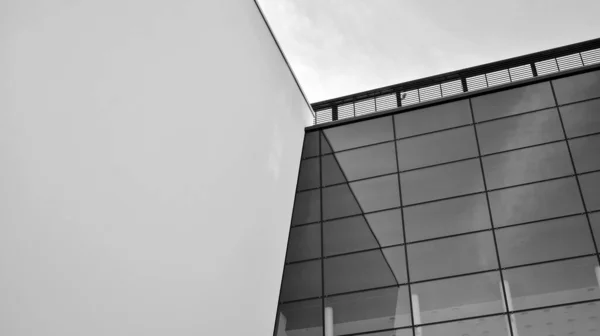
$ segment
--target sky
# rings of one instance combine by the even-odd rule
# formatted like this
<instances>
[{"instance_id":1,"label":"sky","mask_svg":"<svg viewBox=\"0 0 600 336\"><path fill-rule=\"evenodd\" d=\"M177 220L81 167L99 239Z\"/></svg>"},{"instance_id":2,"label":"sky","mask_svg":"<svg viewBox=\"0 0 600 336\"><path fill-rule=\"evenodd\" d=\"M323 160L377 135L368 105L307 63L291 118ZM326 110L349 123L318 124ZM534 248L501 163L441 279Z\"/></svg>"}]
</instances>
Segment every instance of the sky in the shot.
<instances>
[{"instance_id":1,"label":"sky","mask_svg":"<svg viewBox=\"0 0 600 336\"><path fill-rule=\"evenodd\" d=\"M600 37L600 0L506 0L502 1L462 0L258 0L261 7L305 94L311 103L486 63Z\"/></svg>"}]
</instances>

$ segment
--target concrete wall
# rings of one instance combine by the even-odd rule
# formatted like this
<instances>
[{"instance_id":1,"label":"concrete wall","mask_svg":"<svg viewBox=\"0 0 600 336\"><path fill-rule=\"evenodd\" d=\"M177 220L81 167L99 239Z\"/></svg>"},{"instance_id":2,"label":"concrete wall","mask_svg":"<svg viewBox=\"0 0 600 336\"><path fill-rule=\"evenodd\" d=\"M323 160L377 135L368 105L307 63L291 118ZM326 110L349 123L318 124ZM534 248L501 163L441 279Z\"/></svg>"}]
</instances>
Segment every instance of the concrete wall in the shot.
<instances>
[{"instance_id":1,"label":"concrete wall","mask_svg":"<svg viewBox=\"0 0 600 336\"><path fill-rule=\"evenodd\" d=\"M268 335L272 333L304 128L310 121L310 110L274 42L253 0L203 1L158 1L136 0L72 1L9 0L0 2L0 236L0 335L12 336L35 335Z\"/></svg>"}]
</instances>

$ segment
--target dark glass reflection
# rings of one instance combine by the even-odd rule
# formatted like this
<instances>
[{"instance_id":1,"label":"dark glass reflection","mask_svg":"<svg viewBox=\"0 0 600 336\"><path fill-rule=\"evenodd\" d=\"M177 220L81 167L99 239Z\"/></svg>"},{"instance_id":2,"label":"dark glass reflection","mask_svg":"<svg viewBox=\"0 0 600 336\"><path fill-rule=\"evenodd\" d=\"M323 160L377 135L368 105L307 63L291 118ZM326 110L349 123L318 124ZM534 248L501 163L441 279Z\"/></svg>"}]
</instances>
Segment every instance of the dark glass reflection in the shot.
<instances>
[{"instance_id":1,"label":"dark glass reflection","mask_svg":"<svg viewBox=\"0 0 600 336\"><path fill-rule=\"evenodd\" d=\"M291 262L315 258L319 258L321 255L321 228L319 224L314 224L310 225L293 227L290 232L289 240L286 257L286 262Z\"/></svg>"},{"instance_id":2,"label":"dark glass reflection","mask_svg":"<svg viewBox=\"0 0 600 336\"><path fill-rule=\"evenodd\" d=\"M600 71L595 71L558 79L553 81L554 90L559 104L564 104L597 97L600 97Z\"/></svg>"},{"instance_id":3,"label":"dark glass reflection","mask_svg":"<svg viewBox=\"0 0 600 336\"><path fill-rule=\"evenodd\" d=\"M318 189L308 191L300 192L296 194L292 218L292 225L296 225L320 221L320 192Z\"/></svg>"},{"instance_id":4,"label":"dark glass reflection","mask_svg":"<svg viewBox=\"0 0 600 336\"><path fill-rule=\"evenodd\" d=\"M547 336L551 335L560 336L596 336L600 334L600 303L593 302L579 305L571 305L531 311L519 313L512 315L513 324L516 332L515 335L522 336L537 336L542 335Z\"/></svg>"},{"instance_id":5,"label":"dark glass reflection","mask_svg":"<svg viewBox=\"0 0 600 336\"><path fill-rule=\"evenodd\" d=\"M452 161L478 156L477 146L473 126L468 126L462 128L454 129L401 140L397 141L398 165L401 171Z\"/></svg>"},{"instance_id":6,"label":"dark glass reflection","mask_svg":"<svg viewBox=\"0 0 600 336\"><path fill-rule=\"evenodd\" d=\"M322 172L323 186L328 186L336 184L348 182L335 156L333 155L326 155L321 157Z\"/></svg>"},{"instance_id":7,"label":"dark glass reflection","mask_svg":"<svg viewBox=\"0 0 600 336\"><path fill-rule=\"evenodd\" d=\"M597 243L597 248L600 249L600 212L596 212L596 213L589 214L589 220L592 227L595 239L596 245Z\"/></svg>"},{"instance_id":8,"label":"dark glass reflection","mask_svg":"<svg viewBox=\"0 0 600 336\"><path fill-rule=\"evenodd\" d=\"M375 237L364 216L353 217L330 221L323 223L324 255L327 256L338 254L375 248L380 247Z\"/></svg>"},{"instance_id":9,"label":"dark glass reflection","mask_svg":"<svg viewBox=\"0 0 600 336\"><path fill-rule=\"evenodd\" d=\"M568 137L573 137L585 135L593 133L600 132L600 99L579 103L561 107L560 110L566 133Z\"/></svg>"},{"instance_id":10,"label":"dark glass reflection","mask_svg":"<svg viewBox=\"0 0 600 336\"><path fill-rule=\"evenodd\" d=\"M408 207L404 208L404 212L407 241L411 241L420 240L486 229L491 228L488 208L485 194L474 195L447 200Z\"/></svg>"},{"instance_id":11,"label":"dark glass reflection","mask_svg":"<svg viewBox=\"0 0 600 336\"><path fill-rule=\"evenodd\" d=\"M319 157L302 160L300 164L298 183L298 191L315 188L319 188L320 183L319 158Z\"/></svg>"},{"instance_id":12,"label":"dark glass reflection","mask_svg":"<svg viewBox=\"0 0 600 336\"><path fill-rule=\"evenodd\" d=\"M430 325L416 328L416 332L423 336L489 336L509 336L511 335L508 329L508 322L505 315L491 317L479 318L462 321L447 323Z\"/></svg>"},{"instance_id":13,"label":"dark glass reflection","mask_svg":"<svg viewBox=\"0 0 600 336\"><path fill-rule=\"evenodd\" d=\"M402 286L383 289L326 298L325 305L333 310L334 324L334 331L335 335L341 335L364 332L404 327L409 326L411 322L410 311L410 301L407 286Z\"/></svg>"},{"instance_id":14,"label":"dark glass reflection","mask_svg":"<svg viewBox=\"0 0 600 336\"><path fill-rule=\"evenodd\" d=\"M573 175L573 170L567 147L566 142L555 143L497 154L485 157L482 159L488 189L493 189L569 175Z\"/></svg>"},{"instance_id":15,"label":"dark glass reflection","mask_svg":"<svg viewBox=\"0 0 600 336\"><path fill-rule=\"evenodd\" d=\"M402 223L402 213L400 209L391 209L393 210L382 211L374 213L368 214L365 217L370 227L375 235L381 246L400 244L404 242Z\"/></svg>"},{"instance_id":16,"label":"dark glass reflection","mask_svg":"<svg viewBox=\"0 0 600 336\"><path fill-rule=\"evenodd\" d=\"M315 261L312 261L286 265L284 269L280 298L283 302L321 296L321 263L320 259Z\"/></svg>"},{"instance_id":17,"label":"dark glass reflection","mask_svg":"<svg viewBox=\"0 0 600 336\"><path fill-rule=\"evenodd\" d=\"M323 219L326 220L342 217L360 214L361 211L355 196L348 185L344 184L325 188L322 189L323 197Z\"/></svg>"},{"instance_id":18,"label":"dark glass reflection","mask_svg":"<svg viewBox=\"0 0 600 336\"><path fill-rule=\"evenodd\" d=\"M569 144L577 172L580 173L596 170L600 170L600 134L592 136L569 140Z\"/></svg>"},{"instance_id":19,"label":"dark glass reflection","mask_svg":"<svg viewBox=\"0 0 600 336\"><path fill-rule=\"evenodd\" d=\"M472 120L468 100L463 100L403 113L394 116L395 120L396 138L402 138L430 132L454 127L464 125L471 124Z\"/></svg>"},{"instance_id":20,"label":"dark glass reflection","mask_svg":"<svg viewBox=\"0 0 600 336\"><path fill-rule=\"evenodd\" d=\"M411 204L449 197L462 195L475 192L483 191L484 188L480 164L478 158L473 160L463 161L441 166L431 167L403 173L400 175L403 195L404 204Z\"/></svg>"},{"instance_id":21,"label":"dark glass reflection","mask_svg":"<svg viewBox=\"0 0 600 336\"><path fill-rule=\"evenodd\" d=\"M397 284L392 271L380 250L370 251L328 258L324 260L325 278L325 294L328 295L373 288L389 286Z\"/></svg>"},{"instance_id":22,"label":"dark glass reflection","mask_svg":"<svg viewBox=\"0 0 600 336\"><path fill-rule=\"evenodd\" d=\"M371 212L400 206L399 190L398 185L398 178L397 174L349 183L363 212Z\"/></svg>"},{"instance_id":23,"label":"dark glass reflection","mask_svg":"<svg viewBox=\"0 0 600 336\"><path fill-rule=\"evenodd\" d=\"M525 114L483 123L477 125L477 130L482 154L487 154L534 145L552 141L559 140L564 138L557 110L554 108L533 113Z\"/></svg>"},{"instance_id":24,"label":"dark glass reflection","mask_svg":"<svg viewBox=\"0 0 600 336\"><path fill-rule=\"evenodd\" d=\"M571 177L562 179L537 183L523 186L499 190L489 193L489 197L490 205L495 227L503 226L579 213L583 212L583 207L575 178Z\"/></svg>"},{"instance_id":25,"label":"dark glass reflection","mask_svg":"<svg viewBox=\"0 0 600 336\"><path fill-rule=\"evenodd\" d=\"M314 132L307 132L305 135L304 139L304 143L302 153L302 158L317 156L319 155L319 133L321 133L316 131Z\"/></svg>"},{"instance_id":26,"label":"dark glass reflection","mask_svg":"<svg viewBox=\"0 0 600 336\"><path fill-rule=\"evenodd\" d=\"M321 155L329 154L333 152L333 151L330 146L328 141L322 132L321 133Z\"/></svg>"},{"instance_id":27,"label":"dark glass reflection","mask_svg":"<svg viewBox=\"0 0 600 336\"><path fill-rule=\"evenodd\" d=\"M394 151L394 143L390 142L383 144L359 148L334 154L338 162L348 181L349 181L397 172L396 161L396 157Z\"/></svg>"},{"instance_id":28,"label":"dark glass reflection","mask_svg":"<svg viewBox=\"0 0 600 336\"><path fill-rule=\"evenodd\" d=\"M377 143L393 140L393 129L391 116L379 118L326 129L323 131L330 147L335 151L339 151Z\"/></svg>"},{"instance_id":29,"label":"dark glass reflection","mask_svg":"<svg viewBox=\"0 0 600 336\"><path fill-rule=\"evenodd\" d=\"M323 331L322 326L322 310L321 299L282 304L279 306L277 319L276 336L289 336L293 335L314 336L322 336Z\"/></svg>"},{"instance_id":30,"label":"dark glass reflection","mask_svg":"<svg viewBox=\"0 0 600 336\"><path fill-rule=\"evenodd\" d=\"M485 273L421 283L411 285L411 290L413 297L413 305L419 307L420 323L428 323L476 316L503 312L503 305L500 276L498 272ZM418 305L414 302L418 300Z\"/></svg>"},{"instance_id":31,"label":"dark glass reflection","mask_svg":"<svg viewBox=\"0 0 600 336\"><path fill-rule=\"evenodd\" d=\"M600 172L593 173L585 174L579 176L579 180L587 209L589 211L600 210Z\"/></svg>"},{"instance_id":32,"label":"dark glass reflection","mask_svg":"<svg viewBox=\"0 0 600 336\"><path fill-rule=\"evenodd\" d=\"M497 262L492 232L491 231L479 233L412 244L408 245L408 253L411 281L417 281L493 269L497 268Z\"/></svg>"},{"instance_id":33,"label":"dark glass reflection","mask_svg":"<svg viewBox=\"0 0 600 336\"><path fill-rule=\"evenodd\" d=\"M586 217L582 215L564 218L496 230L496 236L500 258L503 267L506 267L563 258L595 253Z\"/></svg>"},{"instance_id":34,"label":"dark glass reflection","mask_svg":"<svg viewBox=\"0 0 600 336\"><path fill-rule=\"evenodd\" d=\"M472 104L475 121L479 122L492 119L546 108L555 106L551 88L548 82L541 83L512 89L476 97L472 99Z\"/></svg>"},{"instance_id":35,"label":"dark glass reflection","mask_svg":"<svg viewBox=\"0 0 600 336\"><path fill-rule=\"evenodd\" d=\"M569 303L600 298L600 293L595 269L598 265L596 256L575 259L516 268L504 271L505 286L510 294L510 307L515 310Z\"/></svg>"},{"instance_id":36,"label":"dark glass reflection","mask_svg":"<svg viewBox=\"0 0 600 336\"><path fill-rule=\"evenodd\" d=\"M382 250L384 256L391 268L395 276L396 280L398 284L407 283L406 266L406 255L404 246L393 246L395 247L386 248Z\"/></svg>"}]
</instances>

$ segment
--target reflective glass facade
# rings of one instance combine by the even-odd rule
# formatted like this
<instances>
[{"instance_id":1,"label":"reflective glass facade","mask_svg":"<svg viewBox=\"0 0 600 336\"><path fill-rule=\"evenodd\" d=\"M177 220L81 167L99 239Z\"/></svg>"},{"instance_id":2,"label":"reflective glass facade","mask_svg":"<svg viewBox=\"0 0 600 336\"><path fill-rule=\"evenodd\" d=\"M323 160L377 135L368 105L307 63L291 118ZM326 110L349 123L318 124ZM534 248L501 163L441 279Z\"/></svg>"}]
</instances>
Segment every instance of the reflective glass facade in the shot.
<instances>
[{"instance_id":1,"label":"reflective glass facade","mask_svg":"<svg viewBox=\"0 0 600 336\"><path fill-rule=\"evenodd\" d=\"M322 336L330 324L334 335L409 336L567 336L600 336L600 273L598 249L600 242L600 70L508 89L439 105L306 132L275 329L275 336Z\"/></svg>"}]
</instances>

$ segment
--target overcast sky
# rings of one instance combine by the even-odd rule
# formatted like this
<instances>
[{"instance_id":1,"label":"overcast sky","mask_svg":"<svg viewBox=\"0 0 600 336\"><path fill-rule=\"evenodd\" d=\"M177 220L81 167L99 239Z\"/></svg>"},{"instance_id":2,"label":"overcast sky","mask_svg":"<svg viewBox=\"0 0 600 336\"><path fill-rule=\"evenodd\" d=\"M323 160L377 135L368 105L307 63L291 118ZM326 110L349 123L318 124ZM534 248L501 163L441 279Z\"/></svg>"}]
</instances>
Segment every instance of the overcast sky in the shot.
<instances>
[{"instance_id":1,"label":"overcast sky","mask_svg":"<svg viewBox=\"0 0 600 336\"><path fill-rule=\"evenodd\" d=\"M507 0L501 1L467 0L258 0L309 101L314 102L472 66L590 39L600 37L600 0Z\"/></svg>"}]
</instances>

